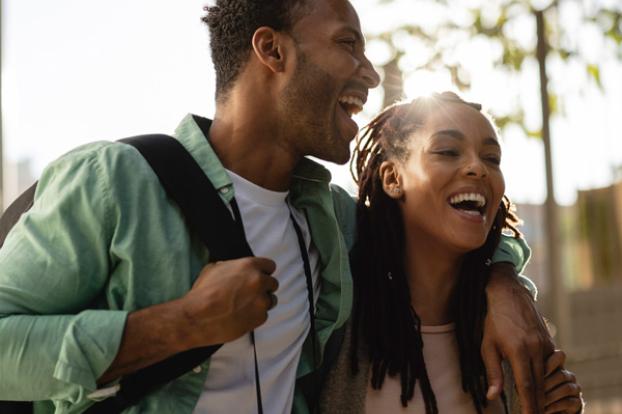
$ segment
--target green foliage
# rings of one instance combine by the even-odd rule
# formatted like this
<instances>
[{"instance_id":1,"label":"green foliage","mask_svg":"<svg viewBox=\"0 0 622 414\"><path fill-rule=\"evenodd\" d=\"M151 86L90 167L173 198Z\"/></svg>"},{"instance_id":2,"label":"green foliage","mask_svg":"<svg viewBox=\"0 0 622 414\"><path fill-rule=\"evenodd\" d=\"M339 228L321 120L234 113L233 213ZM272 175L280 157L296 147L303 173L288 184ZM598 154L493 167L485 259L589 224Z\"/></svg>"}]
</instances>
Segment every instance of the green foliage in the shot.
<instances>
[{"instance_id":1,"label":"green foliage","mask_svg":"<svg viewBox=\"0 0 622 414\"><path fill-rule=\"evenodd\" d=\"M598 11L598 12L591 20L598 23L606 36L614 41L618 46L622 46L622 11L610 9L603 9Z\"/></svg>"},{"instance_id":2,"label":"green foliage","mask_svg":"<svg viewBox=\"0 0 622 414\"><path fill-rule=\"evenodd\" d=\"M516 73L521 71L526 61L536 57L535 45L526 46L513 36L512 26L517 19L535 19L535 11L530 0L504 0L499 3L489 4L483 1L481 8L465 9L464 2L447 0L435 2L435 7L442 5L446 11L445 18L437 25L432 27L426 24L412 24L389 28L384 32L377 35L368 37L383 41L393 50L393 56L408 56L409 51L403 42L398 46L394 43L395 33L412 37L413 42L423 43L429 50L426 61L414 68L407 68L412 72L422 69L447 71L456 87L463 92L471 88L470 76L458 62L447 62L445 57L461 46L442 40L455 38L468 40L482 37L500 46L501 52L494 64L498 69ZM551 0L543 10L547 25L546 29L548 53L558 55L563 62L582 62L589 76L598 88L603 89L600 69L599 65L586 60L572 42L563 41L574 34L565 32L565 28L556 20L559 4L558 0ZM612 40L618 47L618 56L622 61L622 9L601 7L590 14L583 8L585 22L595 23L605 37ZM528 137L541 138L541 131L529 130L525 124L525 117L520 109L516 109L511 113L498 115L497 122L502 128L511 124L520 126ZM559 114L561 98L551 91L549 99L551 114ZM470 22L458 22L450 17L454 14L471 16ZM490 7L498 8L496 17L491 18ZM422 0L415 8L423 8L430 4ZM379 0L379 4L389 4L395 0ZM399 85L391 84L393 95ZM462 7L462 13L455 12Z\"/></svg>"},{"instance_id":3,"label":"green foliage","mask_svg":"<svg viewBox=\"0 0 622 414\"><path fill-rule=\"evenodd\" d=\"M594 64L587 64L586 69L589 75L595 82L599 88L599 89L603 90L603 86L601 80L600 73L600 69L598 65Z\"/></svg>"},{"instance_id":4,"label":"green foliage","mask_svg":"<svg viewBox=\"0 0 622 414\"><path fill-rule=\"evenodd\" d=\"M500 40L503 45L503 54L501 62L504 66L509 67L517 72L521 70L524 61L529 52L517 46L516 42L512 42L510 39L502 38Z\"/></svg>"},{"instance_id":5,"label":"green foliage","mask_svg":"<svg viewBox=\"0 0 622 414\"><path fill-rule=\"evenodd\" d=\"M519 110L513 113L501 115L494 115L494 119L495 123L499 128L499 129L503 129L510 125L514 124L519 125L524 125L524 121L525 115L523 110Z\"/></svg>"}]
</instances>

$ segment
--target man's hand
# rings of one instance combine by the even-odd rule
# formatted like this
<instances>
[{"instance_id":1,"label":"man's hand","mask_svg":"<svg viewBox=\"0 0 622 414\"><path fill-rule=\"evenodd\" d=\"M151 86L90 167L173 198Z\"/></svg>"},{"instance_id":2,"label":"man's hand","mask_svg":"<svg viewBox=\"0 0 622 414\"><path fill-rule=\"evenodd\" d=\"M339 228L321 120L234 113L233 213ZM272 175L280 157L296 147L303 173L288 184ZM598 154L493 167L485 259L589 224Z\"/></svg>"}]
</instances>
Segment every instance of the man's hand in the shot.
<instances>
[{"instance_id":1,"label":"man's hand","mask_svg":"<svg viewBox=\"0 0 622 414\"><path fill-rule=\"evenodd\" d=\"M545 360L554 350L553 343L543 320L536 309L535 304L529 292L519 282L513 265L505 263L497 263L492 265L490 280L486 289L488 310L484 325L484 334L481 353L486 369L489 386L487 397L491 399L497 398L503 389L503 373L501 365L502 359L507 359L512 368L523 414L545 413L545 389L544 385L545 371Z\"/></svg>"},{"instance_id":2,"label":"man's hand","mask_svg":"<svg viewBox=\"0 0 622 414\"><path fill-rule=\"evenodd\" d=\"M204 346L232 341L264 323L268 316L266 312L277 304L274 294L278 287L278 281L270 275L276 270L276 264L271 259L250 257L241 259L219 262L205 266L193 287L180 301L187 324L190 328L189 336L196 346Z\"/></svg>"},{"instance_id":3,"label":"man's hand","mask_svg":"<svg viewBox=\"0 0 622 414\"><path fill-rule=\"evenodd\" d=\"M115 379L156 363L174 354L198 347L219 344L231 341L252 330L266 321L268 310L276 305L276 297L274 293L278 287L278 281L271 276L276 267L274 261L264 258L250 257L210 264L203 268L192 289L182 298L138 310L129 314L119 351L111 365L98 380L98 384L106 384Z\"/></svg>"}]
</instances>

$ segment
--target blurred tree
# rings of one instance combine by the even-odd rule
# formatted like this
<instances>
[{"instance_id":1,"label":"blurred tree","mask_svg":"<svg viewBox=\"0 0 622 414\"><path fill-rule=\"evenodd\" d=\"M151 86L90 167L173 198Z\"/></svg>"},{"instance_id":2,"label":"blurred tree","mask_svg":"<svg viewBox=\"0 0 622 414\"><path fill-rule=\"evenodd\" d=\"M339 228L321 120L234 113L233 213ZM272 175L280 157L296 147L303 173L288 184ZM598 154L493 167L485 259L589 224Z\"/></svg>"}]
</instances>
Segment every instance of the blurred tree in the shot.
<instances>
[{"instance_id":1,"label":"blurred tree","mask_svg":"<svg viewBox=\"0 0 622 414\"><path fill-rule=\"evenodd\" d=\"M500 128L517 124L527 136L542 139L544 145L547 195L545 206L547 258L553 314L551 319L558 325L558 343L566 343L569 333L567 301L560 269L560 248L558 211L553 181L553 168L550 139L550 118L563 111L562 100L550 85L546 63L554 58L566 64L580 64L595 85L602 90L599 61L582 50L571 29L566 28L560 14L564 8L572 7L584 26L588 26L602 38L607 39L614 44L616 58L622 60L622 4L600 4L596 1L580 0L501 0L485 1L444 0L436 1L402 2L405 24L388 27L383 32L367 34L370 41L379 41L388 49L390 57L382 67L384 71L384 107L404 97L404 77L419 70L448 71L454 85L460 90L465 91L471 88L470 74L456 56L456 51L469 42L485 40L501 51L493 61L495 68L510 75L522 72L525 62L537 60L539 70L542 124L539 130L530 129L525 121L525 111L518 105L508 112L493 114ZM380 7L397 7L401 0L378 0ZM427 8L432 11L428 19L414 23L420 11ZM533 28L531 35L523 32ZM403 63L411 57L410 65ZM526 43L525 38L533 40ZM414 53L419 55L412 59Z\"/></svg>"}]
</instances>

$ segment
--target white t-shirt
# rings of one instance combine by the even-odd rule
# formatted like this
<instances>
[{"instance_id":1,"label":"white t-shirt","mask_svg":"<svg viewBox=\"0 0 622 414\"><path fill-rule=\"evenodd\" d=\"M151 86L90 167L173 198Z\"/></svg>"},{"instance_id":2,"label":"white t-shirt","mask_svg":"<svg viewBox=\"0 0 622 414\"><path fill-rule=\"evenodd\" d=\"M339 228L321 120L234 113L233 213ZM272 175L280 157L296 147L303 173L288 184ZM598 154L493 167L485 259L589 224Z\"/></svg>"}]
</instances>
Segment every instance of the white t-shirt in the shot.
<instances>
[{"instance_id":1,"label":"white t-shirt","mask_svg":"<svg viewBox=\"0 0 622 414\"><path fill-rule=\"evenodd\" d=\"M303 213L296 210L287 203L288 192L276 192L265 189L229 171L232 180L248 243L256 256L270 258L276 262L276 270L273 275L280 283L277 291L278 305L269 312L267 322L255 330L256 347L259 369L263 408L267 414L291 413L296 373L303 343L310 328L307 285L298 239L290 217L290 210L302 230L309 255L314 287L314 299L319 295L319 256L312 243L306 219ZM257 413L257 406L253 350L247 333L235 341L225 344L212 356L204 389L194 410L194 414L232 414Z\"/></svg>"}]
</instances>

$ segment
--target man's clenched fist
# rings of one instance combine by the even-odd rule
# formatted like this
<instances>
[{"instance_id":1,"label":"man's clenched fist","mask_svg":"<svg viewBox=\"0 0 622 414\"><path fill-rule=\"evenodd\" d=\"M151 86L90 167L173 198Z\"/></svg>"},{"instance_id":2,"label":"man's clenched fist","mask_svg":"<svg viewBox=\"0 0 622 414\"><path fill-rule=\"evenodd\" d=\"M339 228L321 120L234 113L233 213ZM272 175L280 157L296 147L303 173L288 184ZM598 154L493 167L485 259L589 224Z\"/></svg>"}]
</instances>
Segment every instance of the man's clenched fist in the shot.
<instances>
[{"instance_id":1,"label":"man's clenched fist","mask_svg":"<svg viewBox=\"0 0 622 414\"><path fill-rule=\"evenodd\" d=\"M269 309L277 304L274 293L278 287L278 282L272 275L276 268L275 262L267 258L249 257L240 259L212 263L203 268L193 287L180 301L185 321L189 326L188 339L193 342L191 347L206 346L229 342L258 327L267 320Z\"/></svg>"}]
</instances>

